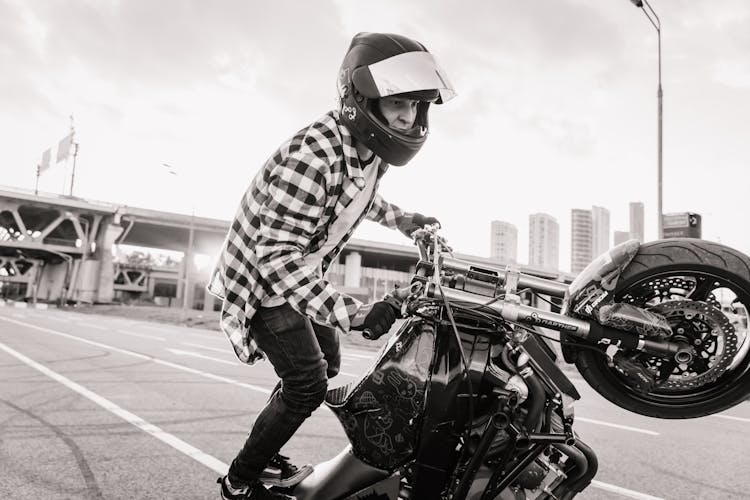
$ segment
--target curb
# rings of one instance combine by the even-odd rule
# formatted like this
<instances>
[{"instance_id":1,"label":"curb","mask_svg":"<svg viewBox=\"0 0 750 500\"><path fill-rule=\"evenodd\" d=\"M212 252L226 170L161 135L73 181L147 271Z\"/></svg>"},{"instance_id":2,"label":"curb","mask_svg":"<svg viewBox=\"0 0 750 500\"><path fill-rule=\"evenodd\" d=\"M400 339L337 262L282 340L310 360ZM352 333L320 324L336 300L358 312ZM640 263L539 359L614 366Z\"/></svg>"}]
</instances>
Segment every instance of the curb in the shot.
<instances>
[{"instance_id":1,"label":"curb","mask_svg":"<svg viewBox=\"0 0 750 500\"><path fill-rule=\"evenodd\" d=\"M24 302L14 301L10 301L0 300L0 307L10 307L22 309L30 308L35 309L48 309L49 305L45 303L36 303L36 304Z\"/></svg>"}]
</instances>

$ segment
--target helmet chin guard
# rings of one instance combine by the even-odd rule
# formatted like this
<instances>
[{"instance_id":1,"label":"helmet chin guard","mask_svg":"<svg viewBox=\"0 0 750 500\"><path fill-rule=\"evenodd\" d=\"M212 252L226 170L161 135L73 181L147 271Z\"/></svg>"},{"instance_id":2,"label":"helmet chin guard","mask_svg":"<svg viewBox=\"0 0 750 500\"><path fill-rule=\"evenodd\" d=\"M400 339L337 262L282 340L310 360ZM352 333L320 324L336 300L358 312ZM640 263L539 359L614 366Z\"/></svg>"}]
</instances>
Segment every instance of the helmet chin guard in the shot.
<instances>
[{"instance_id":1,"label":"helmet chin guard","mask_svg":"<svg viewBox=\"0 0 750 500\"><path fill-rule=\"evenodd\" d=\"M399 35L374 33L359 33L353 39L340 69L338 83L341 119L355 138L387 163L398 166L404 165L414 157L426 140L428 133L428 112L431 101L440 104L456 95L446 76L431 54L418 42ZM415 125L410 131L400 131L389 127L377 109L377 99L395 95L418 101Z\"/></svg>"}]
</instances>

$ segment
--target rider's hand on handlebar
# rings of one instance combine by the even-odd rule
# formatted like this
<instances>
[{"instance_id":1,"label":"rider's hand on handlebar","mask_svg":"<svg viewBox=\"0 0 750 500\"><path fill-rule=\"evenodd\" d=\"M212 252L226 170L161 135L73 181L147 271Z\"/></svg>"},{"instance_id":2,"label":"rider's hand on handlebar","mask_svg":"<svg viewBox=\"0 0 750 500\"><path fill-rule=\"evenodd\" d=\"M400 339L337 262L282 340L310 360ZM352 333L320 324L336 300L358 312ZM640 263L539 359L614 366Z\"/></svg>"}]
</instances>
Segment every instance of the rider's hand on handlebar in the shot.
<instances>
[{"instance_id":1,"label":"rider's hand on handlebar","mask_svg":"<svg viewBox=\"0 0 750 500\"><path fill-rule=\"evenodd\" d=\"M419 213L413 213L411 223L423 229L427 225L436 225L440 226L440 223L437 218L423 215Z\"/></svg>"},{"instance_id":2,"label":"rider's hand on handlebar","mask_svg":"<svg viewBox=\"0 0 750 500\"><path fill-rule=\"evenodd\" d=\"M363 336L373 341L388 332L395 321L396 317L400 315L400 311L392 301L384 300L373 303L362 305L354 317L351 324L351 329L363 331Z\"/></svg>"},{"instance_id":3,"label":"rider's hand on handlebar","mask_svg":"<svg viewBox=\"0 0 750 500\"><path fill-rule=\"evenodd\" d=\"M440 223L437 218L427 216L417 213L412 213L409 219L399 228L404 235L411 237L414 232L429 225L435 225L440 226Z\"/></svg>"}]
</instances>

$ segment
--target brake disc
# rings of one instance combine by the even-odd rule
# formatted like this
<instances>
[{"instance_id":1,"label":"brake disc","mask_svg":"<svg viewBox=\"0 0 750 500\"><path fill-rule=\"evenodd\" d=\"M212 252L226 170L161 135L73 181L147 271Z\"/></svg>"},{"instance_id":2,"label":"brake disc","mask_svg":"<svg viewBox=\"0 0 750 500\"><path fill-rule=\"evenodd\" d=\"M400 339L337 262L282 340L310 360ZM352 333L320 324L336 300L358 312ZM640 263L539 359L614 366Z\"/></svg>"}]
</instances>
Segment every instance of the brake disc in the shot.
<instances>
[{"instance_id":1,"label":"brake disc","mask_svg":"<svg viewBox=\"0 0 750 500\"><path fill-rule=\"evenodd\" d=\"M643 283L623 296L622 302L634 304L640 307L645 307L648 301L656 300L661 303L676 299L680 300L687 297L695 290L698 285L696 279L689 276L670 276L662 278L655 278ZM715 297L713 293L709 293L708 297L703 300L711 305L720 309L721 305Z\"/></svg>"},{"instance_id":2,"label":"brake disc","mask_svg":"<svg viewBox=\"0 0 750 500\"><path fill-rule=\"evenodd\" d=\"M696 388L713 382L719 378L731 364L737 351L738 341L734 327L730 321L720 310L709 303L687 300L676 300L655 305L647 310L664 315L669 323L673 333L670 340L687 342L693 347L694 359L688 364L667 363L667 366L674 365L667 379L658 383L658 389L677 389ZM651 370L660 371L666 361L661 358L651 357L647 362Z\"/></svg>"}]
</instances>

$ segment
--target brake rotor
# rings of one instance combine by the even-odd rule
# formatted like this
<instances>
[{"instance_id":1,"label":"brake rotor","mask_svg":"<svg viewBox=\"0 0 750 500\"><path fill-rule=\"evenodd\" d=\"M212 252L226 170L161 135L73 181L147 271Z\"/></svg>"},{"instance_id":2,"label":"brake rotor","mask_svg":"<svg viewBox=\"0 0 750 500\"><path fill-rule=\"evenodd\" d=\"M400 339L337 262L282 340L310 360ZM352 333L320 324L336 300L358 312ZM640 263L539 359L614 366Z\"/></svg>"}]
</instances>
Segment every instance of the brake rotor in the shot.
<instances>
[{"instance_id":1,"label":"brake rotor","mask_svg":"<svg viewBox=\"0 0 750 500\"><path fill-rule=\"evenodd\" d=\"M647 310L661 314L668 320L673 333L669 340L686 342L692 346L694 357L689 363L679 363L652 356L646 362L650 370L661 374L664 379L658 382L658 389L682 389L699 387L713 382L719 378L731 364L737 351L738 341L734 328L730 321L720 310L709 303L687 300L675 300L655 305ZM671 372L663 375L662 371L670 368Z\"/></svg>"},{"instance_id":2,"label":"brake rotor","mask_svg":"<svg viewBox=\"0 0 750 500\"><path fill-rule=\"evenodd\" d=\"M697 279L687 276L670 276L661 278L655 278L641 284L636 289L632 290L622 297L622 302L634 304L640 307L645 307L647 302L656 300L661 303L677 299L681 300L688 297L696 288L698 285ZM719 309L721 305L712 292L706 297L700 299Z\"/></svg>"}]
</instances>

